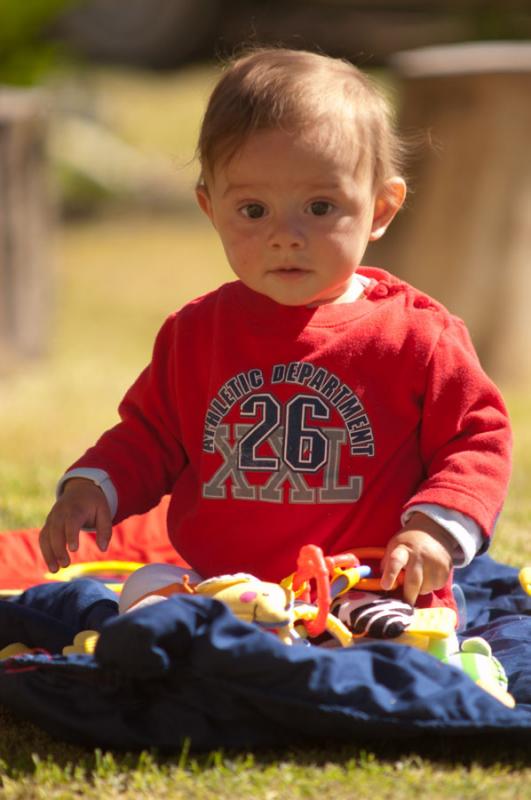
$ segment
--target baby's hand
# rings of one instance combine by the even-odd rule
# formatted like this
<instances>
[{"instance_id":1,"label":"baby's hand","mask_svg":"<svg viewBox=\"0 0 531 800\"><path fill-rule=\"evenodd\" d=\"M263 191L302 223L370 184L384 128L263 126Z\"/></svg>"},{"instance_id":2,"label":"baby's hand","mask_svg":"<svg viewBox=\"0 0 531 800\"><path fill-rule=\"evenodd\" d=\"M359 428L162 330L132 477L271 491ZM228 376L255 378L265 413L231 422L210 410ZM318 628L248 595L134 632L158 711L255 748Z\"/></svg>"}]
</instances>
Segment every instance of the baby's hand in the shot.
<instances>
[{"instance_id":1,"label":"baby's hand","mask_svg":"<svg viewBox=\"0 0 531 800\"><path fill-rule=\"evenodd\" d=\"M40 535L40 545L43 556L50 571L55 572L61 567L67 567L70 563L69 550L73 552L78 549L80 528L87 526L96 529L96 541L101 551L106 550L112 533L112 524L108 503L102 490L92 481L82 478L74 478L68 480L60 497L52 508Z\"/></svg>"},{"instance_id":2,"label":"baby's hand","mask_svg":"<svg viewBox=\"0 0 531 800\"><path fill-rule=\"evenodd\" d=\"M392 537L388 543L381 565L382 571L381 584L383 589L390 590L399 573L403 569L405 573L403 589L404 600L414 606L418 596L443 587L449 576L452 565L452 554L455 542L448 532L424 514L417 512L411 516L404 528Z\"/></svg>"}]
</instances>

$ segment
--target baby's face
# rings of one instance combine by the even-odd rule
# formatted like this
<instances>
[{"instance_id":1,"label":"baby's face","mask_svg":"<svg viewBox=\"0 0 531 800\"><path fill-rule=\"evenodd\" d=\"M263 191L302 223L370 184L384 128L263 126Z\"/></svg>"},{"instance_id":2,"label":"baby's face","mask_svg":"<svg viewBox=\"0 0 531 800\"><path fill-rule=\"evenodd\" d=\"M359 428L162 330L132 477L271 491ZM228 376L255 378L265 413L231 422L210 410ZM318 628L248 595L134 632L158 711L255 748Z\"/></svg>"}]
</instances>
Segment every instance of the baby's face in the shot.
<instances>
[{"instance_id":1,"label":"baby's face","mask_svg":"<svg viewBox=\"0 0 531 800\"><path fill-rule=\"evenodd\" d=\"M401 203L400 198L390 210L388 200L375 194L371 172L357 153L345 152L346 148L327 146L318 130L295 136L275 129L254 133L231 160L214 170L205 190L198 190L199 203L215 225L233 272L250 288L284 305L314 305L348 300L350 283L369 241L380 236Z\"/></svg>"}]
</instances>

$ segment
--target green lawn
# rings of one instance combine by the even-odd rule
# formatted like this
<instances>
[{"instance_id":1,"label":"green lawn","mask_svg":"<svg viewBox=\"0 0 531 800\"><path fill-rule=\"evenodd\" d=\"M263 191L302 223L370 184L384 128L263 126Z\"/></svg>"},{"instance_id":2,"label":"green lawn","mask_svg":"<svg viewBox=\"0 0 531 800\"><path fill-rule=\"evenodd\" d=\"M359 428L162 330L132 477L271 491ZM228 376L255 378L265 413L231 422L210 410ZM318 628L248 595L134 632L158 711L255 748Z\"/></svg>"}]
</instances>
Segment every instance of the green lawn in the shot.
<instances>
[{"instance_id":1,"label":"green lawn","mask_svg":"<svg viewBox=\"0 0 531 800\"><path fill-rule=\"evenodd\" d=\"M166 313L230 277L218 242L208 225L192 209L170 216L109 214L106 218L60 227L56 237L56 303L47 358L20 366L16 372L0 379L0 530L41 525L52 501L55 482L65 466L106 426L114 422L119 398L149 357L153 337ZM428 798L527 798L531 773L527 753L514 741L490 744L475 740L414 742L400 747L385 741L356 746L348 744L281 752L230 754L216 753L197 758L185 753L168 759L155 754L125 755L95 753L51 739L39 730L5 712L0 715L0 799L55 798L213 798L254 798L268 800L288 798L402 798L420 796ZM492 554L515 565L531 564L531 484L531 404L526 393L505 387L514 424L516 445L514 478ZM150 122L135 122L131 110L135 103L142 111L153 97L155 106L168 106L175 127L181 118L169 102L176 92L181 109L200 107L184 102L197 79L193 99L203 91L204 79L191 72L188 83L137 76L134 82L117 72L109 83L108 107L136 145L171 149L171 134ZM191 157L194 123L189 118L185 144L175 150L185 159Z\"/></svg>"}]
</instances>

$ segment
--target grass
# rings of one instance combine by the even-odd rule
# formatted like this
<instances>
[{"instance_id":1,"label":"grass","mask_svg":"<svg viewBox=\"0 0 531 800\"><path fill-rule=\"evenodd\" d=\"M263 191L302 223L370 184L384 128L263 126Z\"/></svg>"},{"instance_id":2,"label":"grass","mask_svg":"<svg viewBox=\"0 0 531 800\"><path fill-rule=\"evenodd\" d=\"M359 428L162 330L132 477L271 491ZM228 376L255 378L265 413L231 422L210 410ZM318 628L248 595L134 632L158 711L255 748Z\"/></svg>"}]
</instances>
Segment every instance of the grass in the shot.
<instances>
[{"instance_id":1,"label":"grass","mask_svg":"<svg viewBox=\"0 0 531 800\"><path fill-rule=\"evenodd\" d=\"M431 798L464 798L478 800L525 800L531 770L516 755L510 764L486 754L474 758L461 754L457 762L444 741L439 742L443 754L420 755L422 744L404 748L376 746L374 750L344 744L334 748L296 748L290 751L234 754L219 751L199 756L190 755L185 747L177 756L166 757L150 752L135 754L120 754L99 751L87 752L69 745L58 746L29 725L22 730L29 744L23 757L18 756L14 766L7 767L5 760L0 765L1 782L0 797L6 800L53 799L67 800L80 797L111 800L115 798L167 798L187 800L230 800L234 798L253 800L284 800L288 798L333 798L337 800L350 800L354 796L365 798L375 795L383 800L400 800L421 795Z\"/></svg>"},{"instance_id":2,"label":"grass","mask_svg":"<svg viewBox=\"0 0 531 800\"><path fill-rule=\"evenodd\" d=\"M424 763L417 755L407 755L382 764L372 753L362 750L355 754L342 748L336 758L310 751L304 756L295 752L287 754L279 761L279 754L229 756L218 752L199 759L183 755L173 760L166 760L149 753L120 757L107 753L97 752L61 767L52 759L32 758L32 775L20 775L15 778L5 777L0 796L10 800L33 798L107 798L186 798L192 800L225 800L232 798L247 798L255 800L282 800L286 798L303 798L332 797L336 800L350 800L354 795L365 799L375 793L382 799L400 800L421 794L431 798L440 797L441 769ZM500 766L487 775L483 767L476 763L463 770L450 766L446 771L448 797L494 799L498 800L524 798L528 776L523 770L519 773L509 767Z\"/></svg>"},{"instance_id":3,"label":"grass","mask_svg":"<svg viewBox=\"0 0 531 800\"><path fill-rule=\"evenodd\" d=\"M55 481L66 465L105 427L115 422L117 401L149 357L153 337L165 315L189 299L231 278L218 243L208 224L190 209L175 216L113 216L59 228L55 241L57 293L48 356L43 360L21 364L16 372L0 380L0 530L41 525L52 501ZM516 799L527 797L531 772L528 753L515 741L493 742L471 739L414 741L400 745L386 741L278 751L236 754L217 752L198 757L185 752L168 758L157 753L126 754L92 751L53 739L31 724L0 711L0 800L94 798L186 798L192 800L315 798L406 798L411 797ZM112 73L102 104L115 115L115 123L140 146L171 150L171 131L179 124L177 110L163 133L146 111L152 98L167 108L174 93L181 110L200 106L193 98L203 91L205 77L193 71L183 83L180 77L151 78ZM513 419L516 445L514 478L493 549L494 556L518 566L531 562L531 545L528 534L531 524L531 406L528 395L507 388L507 398ZM175 152L177 158L191 158L195 111ZM137 125L131 111L135 106L143 113ZM94 85L100 93L103 75L96 75Z\"/></svg>"}]
</instances>

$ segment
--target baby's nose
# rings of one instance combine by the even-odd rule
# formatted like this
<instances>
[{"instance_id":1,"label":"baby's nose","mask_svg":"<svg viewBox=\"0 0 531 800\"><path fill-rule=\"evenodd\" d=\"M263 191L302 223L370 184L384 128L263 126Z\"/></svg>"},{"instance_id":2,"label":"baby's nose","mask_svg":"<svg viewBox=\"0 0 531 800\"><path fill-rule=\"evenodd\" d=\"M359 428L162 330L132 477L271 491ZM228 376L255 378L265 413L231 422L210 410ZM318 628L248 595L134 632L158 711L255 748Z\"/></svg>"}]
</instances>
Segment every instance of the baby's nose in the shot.
<instances>
[{"instance_id":1,"label":"baby's nose","mask_svg":"<svg viewBox=\"0 0 531 800\"><path fill-rule=\"evenodd\" d=\"M286 219L277 221L273 226L269 238L270 246L276 249L298 249L304 246L305 242L305 236L301 226L293 220Z\"/></svg>"}]
</instances>

